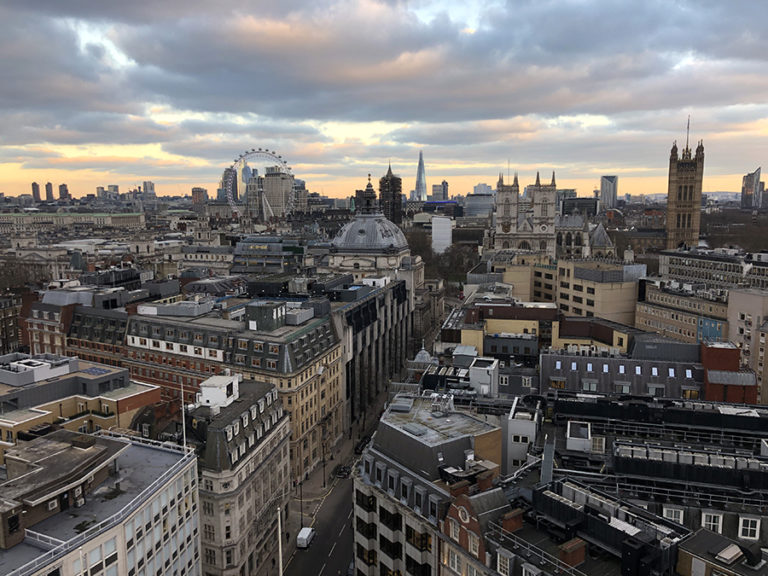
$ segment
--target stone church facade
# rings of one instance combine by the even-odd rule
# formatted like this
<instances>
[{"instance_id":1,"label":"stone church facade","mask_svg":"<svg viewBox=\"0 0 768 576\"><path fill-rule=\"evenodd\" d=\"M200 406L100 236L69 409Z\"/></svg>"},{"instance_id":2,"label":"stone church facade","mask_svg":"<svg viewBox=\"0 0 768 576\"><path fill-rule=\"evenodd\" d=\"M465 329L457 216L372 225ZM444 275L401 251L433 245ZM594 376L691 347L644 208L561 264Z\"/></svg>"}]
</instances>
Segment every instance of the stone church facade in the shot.
<instances>
[{"instance_id":1,"label":"stone church facade","mask_svg":"<svg viewBox=\"0 0 768 576\"><path fill-rule=\"evenodd\" d=\"M495 250L511 249L544 252L554 258L556 254L555 220L556 216L556 186L554 171L550 184L541 184L538 172L536 182L526 188L526 194L521 197L517 174L511 184L505 184L501 174L497 185L494 237L493 246Z\"/></svg>"}]
</instances>

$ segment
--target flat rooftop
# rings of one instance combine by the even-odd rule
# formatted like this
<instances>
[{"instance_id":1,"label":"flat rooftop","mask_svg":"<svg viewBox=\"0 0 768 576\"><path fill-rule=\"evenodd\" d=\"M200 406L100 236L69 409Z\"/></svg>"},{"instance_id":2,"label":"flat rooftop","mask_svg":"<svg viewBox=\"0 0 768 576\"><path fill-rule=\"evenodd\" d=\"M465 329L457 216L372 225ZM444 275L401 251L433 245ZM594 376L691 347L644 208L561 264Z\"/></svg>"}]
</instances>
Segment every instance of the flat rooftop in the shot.
<instances>
[{"instance_id":1,"label":"flat rooftop","mask_svg":"<svg viewBox=\"0 0 768 576\"><path fill-rule=\"evenodd\" d=\"M423 396L397 395L382 417L381 421L429 446L433 446L462 437L471 437L498 429L498 427L476 418L462 411L454 411L452 401L448 404L445 395L436 394Z\"/></svg>"},{"instance_id":2,"label":"flat rooftop","mask_svg":"<svg viewBox=\"0 0 768 576\"><path fill-rule=\"evenodd\" d=\"M74 378L78 378L82 380L94 380L101 379L106 375L127 374L127 369L98 363L93 363L76 358L74 364L77 369L71 370L72 365L66 366L72 359L67 357L65 362L59 362L53 363L41 356L33 356L24 362L43 360L41 361L51 364L50 369L38 366L40 378L27 384L12 385L0 382L0 395L47 384L59 380ZM0 365L0 370L5 370L11 377L15 371L5 365ZM28 377L32 378L31 369Z\"/></svg>"},{"instance_id":3,"label":"flat rooftop","mask_svg":"<svg viewBox=\"0 0 768 576\"><path fill-rule=\"evenodd\" d=\"M112 439L127 445L117 457L119 476L110 476L88 495L84 506L61 512L31 527L32 531L66 542L74 538L84 531L108 519L130 505L134 499L146 492L145 497L149 498L155 494L157 487L152 484L165 475L170 475L169 471L185 458L184 454L179 450L144 444L133 444L127 439ZM0 574L8 574L40 556L46 551L35 545L28 537L21 543L7 550L0 550ZM116 488L116 482L120 482L120 488ZM194 457L187 454L186 459Z\"/></svg>"}]
</instances>

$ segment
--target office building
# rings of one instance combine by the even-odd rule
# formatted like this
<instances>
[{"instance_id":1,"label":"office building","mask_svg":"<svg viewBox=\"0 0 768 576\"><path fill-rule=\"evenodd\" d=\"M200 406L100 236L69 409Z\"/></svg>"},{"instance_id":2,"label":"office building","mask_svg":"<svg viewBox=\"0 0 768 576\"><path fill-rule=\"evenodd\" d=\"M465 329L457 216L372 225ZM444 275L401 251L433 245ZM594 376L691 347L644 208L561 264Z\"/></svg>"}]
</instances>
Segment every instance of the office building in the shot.
<instances>
[{"instance_id":1,"label":"office building","mask_svg":"<svg viewBox=\"0 0 768 576\"><path fill-rule=\"evenodd\" d=\"M51 355L30 355L15 353L0 357L0 431L3 441L0 445L0 461L5 450L19 440L45 434L58 427L82 433L90 433L115 427L130 429L133 418L143 407L152 405L160 400L160 391L158 387L131 380L127 370L84 361L77 358Z\"/></svg>"},{"instance_id":2,"label":"office building","mask_svg":"<svg viewBox=\"0 0 768 576\"><path fill-rule=\"evenodd\" d=\"M742 180L741 199L741 208L749 210L759 210L763 208L763 202L764 183L760 181L761 175L761 168L759 167L753 172L745 175Z\"/></svg>"},{"instance_id":3,"label":"office building","mask_svg":"<svg viewBox=\"0 0 768 576\"><path fill-rule=\"evenodd\" d=\"M200 504L203 543L202 566L204 574L221 576L233 574L266 575L274 574L278 553L278 540L283 536L278 531L278 515L288 516L286 508L291 495L291 480L289 464L289 439L291 431L287 414L282 408L275 386L259 382L241 381L241 375L211 377L202 383L195 404L186 410L187 439L199 455L198 463Z\"/></svg>"},{"instance_id":4,"label":"office building","mask_svg":"<svg viewBox=\"0 0 768 576\"><path fill-rule=\"evenodd\" d=\"M689 284L693 286L704 285L706 289L719 290L726 294L729 289L738 287L768 290L768 253L744 253L737 250L724 248L712 249L697 248L686 250L664 250L659 255L659 274L664 280L677 281L680 285Z\"/></svg>"},{"instance_id":5,"label":"office building","mask_svg":"<svg viewBox=\"0 0 768 576\"><path fill-rule=\"evenodd\" d=\"M490 490L494 478L499 475L502 452L501 428L467 413L455 410L451 396L398 394L382 416L377 432L354 474L354 531L355 562L357 573L373 576L385 573L436 574L446 573L448 549L442 550L449 540L443 532L450 522L446 517L453 502L468 495L470 485L480 483L488 492L469 498L479 512L504 507L505 499L500 489ZM475 523L473 533L478 544L483 538L482 528ZM502 506L487 507L490 500Z\"/></svg>"},{"instance_id":6,"label":"office building","mask_svg":"<svg viewBox=\"0 0 768 576\"><path fill-rule=\"evenodd\" d=\"M479 194L490 195L494 193L493 188L489 185L485 183L477 183L473 188L473 194Z\"/></svg>"},{"instance_id":7,"label":"office building","mask_svg":"<svg viewBox=\"0 0 768 576\"><path fill-rule=\"evenodd\" d=\"M392 173L391 164L386 174L379 181L379 205L382 212L388 220L398 225L402 223L403 209L402 186L402 179Z\"/></svg>"},{"instance_id":8,"label":"office building","mask_svg":"<svg viewBox=\"0 0 768 576\"><path fill-rule=\"evenodd\" d=\"M33 200L35 204L39 204L41 201L40 185L36 182L33 182L31 186L32 190L32 192Z\"/></svg>"},{"instance_id":9,"label":"office building","mask_svg":"<svg viewBox=\"0 0 768 576\"><path fill-rule=\"evenodd\" d=\"M740 369L738 348L728 343L688 344L650 334L633 334L633 341L628 353L623 354L614 347L590 346L572 346L566 349L550 349L540 355L540 394L547 394L562 390L579 393L592 393L604 395L631 395L746 403L753 404L757 401L757 384L754 372Z\"/></svg>"},{"instance_id":10,"label":"office building","mask_svg":"<svg viewBox=\"0 0 768 576\"><path fill-rule=\"evenodd\" d=\"M557 293L556 300L559 309L567 315L589 317L593 316L633 326L638 292L638 280L646 274L646 264L629 264L598 260L560 260L557 264Z\"/></svg>"},{"instance_id":11,"label":"office building","mask_svg":"<svg viewBox=\"0 0 768 576\"><path fill-rule=\"evenodd\" d=\"M342 375L344 367L339 339L327 311L316 317L313 307L290 304L282 301L255 301L244 305L237 320L221 318L213 308L213 300L185 301L172 304L148 304L139 306L139 314L129 317L126 340L126 356L123 363L135 378L161 386L165 400L174 400L184 395L184 403L194 402L202 382L212 375L225 375L229 370L242 373L245 379L271 383L276 386L286 411L291 415L292 438L290 446L293 478L299 479L322 463L323 456L338 440L343 432L344 421Z\"/></svg>"},{"instance_id":12,"label":"office building","mask_svg":"<svg viewBox=\"0 0 768 576\"><path fill-rule=\"evenodd\" d=\"M268 167L263 178L263 194L262 198L264 219L268 220L272 218L282 218L294 209L294 179L292 175L283 171L278 167Z\"/></svg>"},{"instance_id":13,"label":"office building","mask_svg":"<svg viewBox=\"0 0 768 576\"><path fill-rule=\"evenodd\" d=\"M494 210L494 195L490 193L477 193L473 194L468 194L464 201L464 216L471 218L486 218L490 217Z\"/></svg>"},{"instance_id":14,"label":"office building","mask_svg":"<svg viewBox=\"0 0 768 576\"><path fill-rule=\"evenodd\" d=\"M418 164L416 182L413 199L423 202L427 200L427 187L425 169L422 150L420 151Z\"/></svg>"},{"instance_id":15,"label":"office building","mask_svg":"<svg viewBox=\"0 0 768 576\"><path fill-rule=\"evenodd\" d=\"M151 181L144 181L142 185L142 191L144 195L145 199L153 199L156 195L155 188L155 184Z\"/></svg>"},{"instance_id":16,"label":"office building","mask_svg":"<svg viewBox=\"0 0 768 576\"><path fill-rule=\"evenodd\" d=\"M618 189L618 176L614 175L602 176L600 183L600 204L603 212L604 211L615 208L617 205Z\"/></svg>"},{"instance_id":17,"label":"office building","mask_svg":"<svg viewBox=\"0 0 768 576\"><path fill-rule=\"evenodd\" d=\"M704 144L700 141L693 156L686 140L686 145L679 157L676 142L672 147L670 156L667 203L667 238L666 249L675 249L682 246L691 247L697 247L699 240L703 174L704 164Z\"/></svg>"},{"instance_id":18,"label":"office building","mask_svg":"<svg viewBox=\"0 0 768 576\"><path fill-rule=\"evenodd\" d=\"M66 340L66 355L75 356L83 360L114 366L121 366L125 352L125 340L128 318L126 310L103 309L79 304L74 306Z\"/></svg>"},{"instance_id":19,"label":"office building","mask_svg":"<svg viewBox=\"0 0 768 576\"><path fill-rule=\"evenodd\" d=\"M447 181L443 180L440 184L436 184L432 185L432 201L449 200L449 192L448 190L449 186Z\"/></svg>"},{"instance_id":20,"label":"office building","mask_svg":"<svg viewBox=\"0 0 768 576\"><path fill-rule=\"evenodd\" d=\"M596 216L599 211L600 203L599 198L581 197L572 197L568 198L563 198L563 199L560 205L560 213L564 215L570 215L576 213L590 217Z\"/></svg>"},{"instance_id":21,"label":"office building","mask_svg":"<svg viewBox=\"0 0 768 576\"><path fill-rule=\"evenodd\" d=\"M625 399L583 395L579 397L558 397L553 403L558 438L566 429L567 440L559 445L558 455L571 470L572 478L580 478L592 485L606 487L644 509L643 514L655 514L680 526L676 531L681 536L693 533L678 543L676 560L679 574L691 575L699 573L690 569L690 552L695 549L699 567L714 563L720 568L729 563L740 571L726 569L718 573L733 574L765 573L766 569L762 556L754 546L768 538L768 518L765 513L764 493L768 478L762 464L766 457L762 444L768 429L768 413L763 407L719 402L680 400L645 401L642 410L637 410L638 405ZM708 535L709 548L702 551L698 536L704 532ZM750 485L752 497L744 497L744 485ZM589 472L599 468L599 476ZM730 554L721 555L730 546Z\"/></svg>"},{"instance_id":22,"label":"office building","mask_svg":"<svg viewBox=\"0 0 768 576\"><path fill-rule=\"evenodd\" d=\"M0 296L0 355L8 354L17 350L20 344L20 335L19 316L21 312L22 301L20 296L10 293Z\"/></svg>"},{"instance_id":23,"label":"office building","mask_svg":"<svg viewBox=\"0 0 768 576\"><path fill-rule=\"evenodd\" d=\"M654 332L683 342L696 343L707 341L721 341L728 339L728 308L727 297L723 291L701 289L695 291L692 285L681 285L677 282L657 283L640 281L644 283L640 291L635 314L635 326L645 331Z\"/></svg>"},{"instance_id":24,"label":"office building","mask_svg":"<svg viewBox=\"0 0 768 576\"><path fill-rule=\"evenodd\" d=\"M768 381L765 360L765 341L761 336L761 328L768 318L768 291L755 289L741 288L729 290L727 309L729 331L728 339L740 349L742 362L756 372L761 389L761 403L768 403Z\"/></svg>"},{"instance_id":25,"label":"office building","mask_svg":"<svg viewBox=\"0 0 768 576\"><path fill-rule=\"evenodd\" d=\"M208 200L208 194L206 189L201 187L193 187L191 191L193 205L204 205Z\"/></svg>"},{"instance_id":26,"label":"office building","mask_svg":"<svg viewBox=\"0 0 768 576\"><path fill-rule=\"evenodd\" d=\"M443 216L433 216L431 222L432 250L437 254L443 254L452 244L452 233L454 222L451 218Z\"/></svg>"},{"instance_id":27,"label":"office building","mask_svg":"<svg viewBox=\"0 0 768 576\"><path fill-rule=\"evenodd\" d=\"M15 446L6 453L6 475L0 483L3 499L0 509L0 565L7 576L101 574L108 576L135 574L201 574L201 568L196 455L180 447L108 434L86 435L66 430L58 430Z\"/></svg>"}]
</instances>

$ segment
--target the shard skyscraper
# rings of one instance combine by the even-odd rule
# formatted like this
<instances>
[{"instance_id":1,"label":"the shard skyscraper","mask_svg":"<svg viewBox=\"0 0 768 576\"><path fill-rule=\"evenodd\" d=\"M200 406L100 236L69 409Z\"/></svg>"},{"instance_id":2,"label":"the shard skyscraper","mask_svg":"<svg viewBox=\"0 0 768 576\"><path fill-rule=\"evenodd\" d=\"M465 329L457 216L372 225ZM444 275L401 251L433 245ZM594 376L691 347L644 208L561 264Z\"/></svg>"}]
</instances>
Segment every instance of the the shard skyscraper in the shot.
<instances>
[{"instance_id":1,"label":"the shard skyscraper","mask_svg":"<svg viewBox=\"0 0 768 576\"><path fill-rule=\"evenodd\" d=\"M426 177L422 151L420 150L415 189L416 200L423 201L427 201L427 190Z\"/></svg>"}]
</instances>

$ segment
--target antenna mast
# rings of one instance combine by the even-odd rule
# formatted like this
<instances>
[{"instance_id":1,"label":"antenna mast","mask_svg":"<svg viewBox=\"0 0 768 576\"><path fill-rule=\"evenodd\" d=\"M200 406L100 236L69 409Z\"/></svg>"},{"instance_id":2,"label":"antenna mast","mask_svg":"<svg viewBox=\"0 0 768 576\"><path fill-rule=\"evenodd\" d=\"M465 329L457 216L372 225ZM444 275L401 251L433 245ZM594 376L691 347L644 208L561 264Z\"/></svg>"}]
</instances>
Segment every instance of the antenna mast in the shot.
<instances>
[{"instance_id":1,"label":"antenna mast","mask_svg":"<svg viewBox=\"0 0 768 576\"><path fill-rule=\"evenodd\" d=\"M689 141L690 121L690 115L688 115L687 127L686 140L686 151L689 147Z\"/></svg>"}]
</instances>

